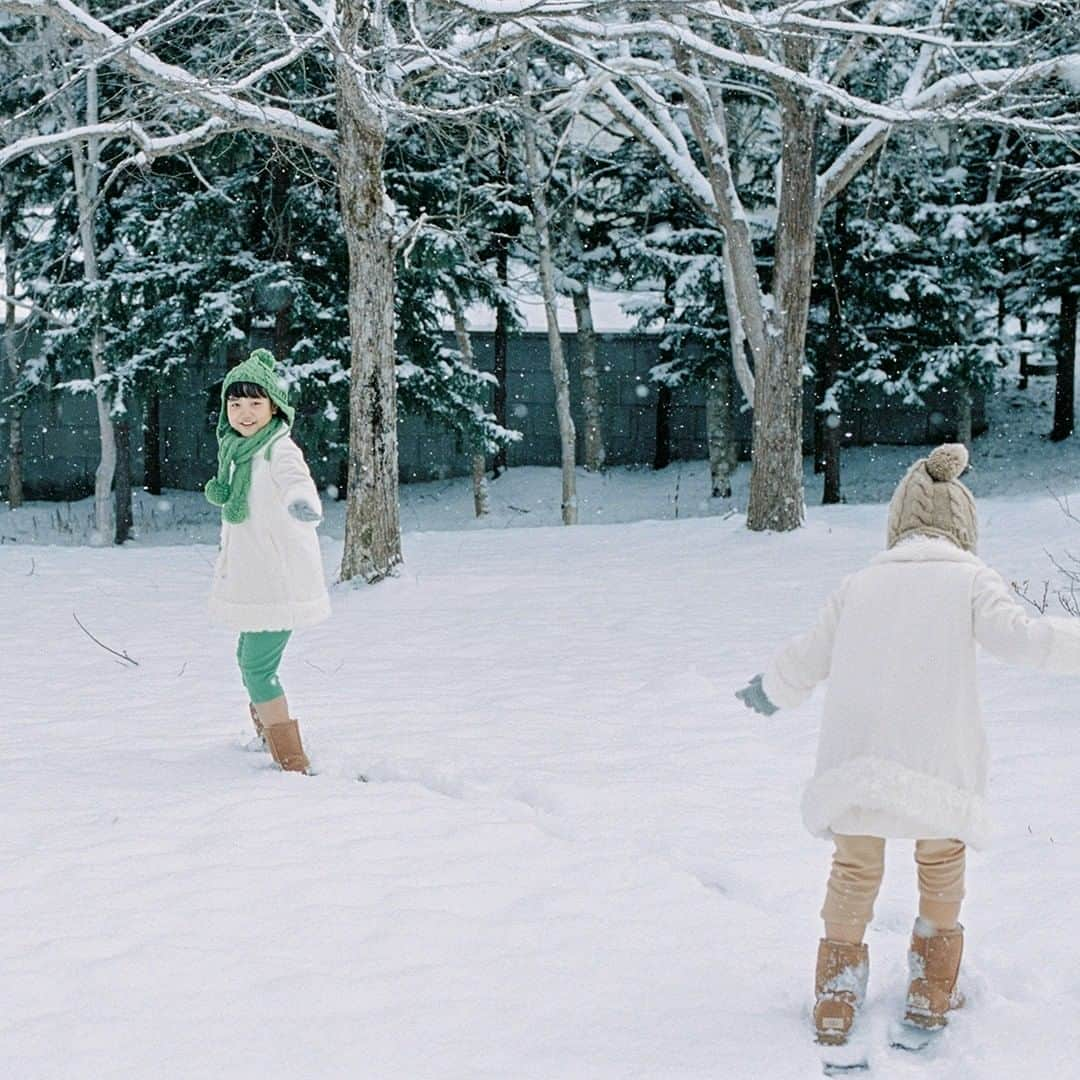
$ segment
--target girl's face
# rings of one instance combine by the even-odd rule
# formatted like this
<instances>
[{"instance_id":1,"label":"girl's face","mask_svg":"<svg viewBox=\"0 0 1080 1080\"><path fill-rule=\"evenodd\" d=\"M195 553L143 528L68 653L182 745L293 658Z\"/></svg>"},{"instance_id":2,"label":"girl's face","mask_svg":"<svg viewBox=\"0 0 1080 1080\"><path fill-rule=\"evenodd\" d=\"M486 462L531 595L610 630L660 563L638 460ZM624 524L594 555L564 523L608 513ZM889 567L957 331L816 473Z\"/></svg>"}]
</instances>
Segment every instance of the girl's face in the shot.
<instances>
[{"instance_id":1,"label":"girl's face","mask_svg":"<svg viewBox=\"0 0 1080 1080\"><path fill-rule=\"evenodd\" d=\"M227 416L230 426L243 436L248 437L257 433L269 423L273 415L273 406L269 398L231 397L227 399Z\"/></svg>"}]
</instances>

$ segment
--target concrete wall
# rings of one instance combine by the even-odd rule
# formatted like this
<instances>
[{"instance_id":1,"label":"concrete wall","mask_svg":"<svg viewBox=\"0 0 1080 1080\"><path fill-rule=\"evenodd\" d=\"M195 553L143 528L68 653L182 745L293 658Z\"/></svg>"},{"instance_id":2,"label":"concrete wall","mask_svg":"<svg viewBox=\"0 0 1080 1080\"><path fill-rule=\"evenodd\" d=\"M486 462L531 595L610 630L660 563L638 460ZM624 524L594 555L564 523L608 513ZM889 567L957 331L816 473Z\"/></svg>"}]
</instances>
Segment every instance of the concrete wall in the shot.
<instances>
[{"instance_id":1,"label":"concrete wall","mask_svg":"<svg viewBox=\"0 0 1080 1080\"><path fill-rule=\"evenodd\" d=\"M657 391L647 375L658 359L656 339L640 334L603 334L597 336L597 358L603 402L607 456L610 464L651 463L655 450ZM507 394L508 426L522 432L522 439L509 448L509 465L559 465L560 447L546 333L525 333L512 339L508 350ZM404 419L399 434L403 479L428 479L446 475L460 475L468 471L468 459L455 444L454 435L434 429L420 419ZM704 399L699 390L677 390L671 428L673 455L687 460L705 455ZM579 460L584 453L583 416L580 408L581 388L575 336L564 335L570 378ZM491 371L493 364L493 335L476 334L473 344L477 367Z\"/></svg>"},{"instance_id":2,"label":"concrete wall","mask_svg":"<svg viewBox=\"0 0 1080 1080\"><path fill-rule=\"evenodd\" d=\"M644 334L598 334L597 342L608 464L652 464L656 449L657 386L649 380L649 371L659 360L656 338ZM507 381L508 425L522 432L523 439L509 448L509 464L559 465L560 449L546 334L527 333L510 340ZM906 405L868 385L844 416L845 445L893 444L904 445L934 444L955 435L955 409L947 391L928 394L925 406ZM450 433L436 430L418 418L405 418L399 428L401 471L404 480L422 480L469 473L469 461ZM696 460L707 457L705 394L699 385L674 390L669 431L673 459ZM579 367L574 334L565 334L579 462L584 455ZM492 370L493 335L476 334L473 342L476 364L484 370ZM749 459L752 414L748 409L737 416L736 429L741 458ZM803 405L805 453L813 452L813 388L806 385ZM974 404L975 430L984 430L984 397L979 393Z\"/></svg>"},{"instance_id":3,"label":"concrete wall","mask_svg":"<svg viewBox=\"0 0 1080 1080\"><path fill-rule=\"evenodd\" d=\"M98 456L98 433L94 398L42 391L35 394L24 416L24 477L28 498L72 498L91 493ZM598 352L608 461L612 464L651 464L656 450L657 390L647 374L658 359L656 338L647 335L615 333L598 335ZM177 389L160 402L162 483L167 487L193 490L201 487L216 468L216 447L213 429L217 412L216 385L223 372L223 363L193 363L176 374ZM524 435L508 452L511 465L558 465L559 443L546 334L526 333L510 339L507 386L509 425ZM843 420L846 444L892 443L921 444L938 442L955 430L948 395L936 395L924 407L906 406L869 387ZM469 460L452 432L419 417L402 417L399 428L400 479L407 482L469 473ZM685 460L701 459L707 455L704 394L698 386L674 390L670 429L672 457ZM141 423L143 403L133 401L133 477L138 484L143 474ZM564 335L570 369L572 401L581 401L574 334ZM483 333L473 336L478 366L491 370L493 335ZM319 485L337 482L340 463L330 460L310 461ZM0 408L0 488L5 485L8 449L7 411ZM737 430L742 456L750 454L750 412L738 417ZM809 388L804 403L804 439L809 450L812 438L812 403ZM583 451L583 416L575 405L579 459ZM0 368L0 400L4 397L11 380L5 362ZM976 403L976 422L981 423L982 401ZM36 344L28 340L23 347L34 352ZM303 442L302 424L297 437Z\"/></svg>"}]
</instances>

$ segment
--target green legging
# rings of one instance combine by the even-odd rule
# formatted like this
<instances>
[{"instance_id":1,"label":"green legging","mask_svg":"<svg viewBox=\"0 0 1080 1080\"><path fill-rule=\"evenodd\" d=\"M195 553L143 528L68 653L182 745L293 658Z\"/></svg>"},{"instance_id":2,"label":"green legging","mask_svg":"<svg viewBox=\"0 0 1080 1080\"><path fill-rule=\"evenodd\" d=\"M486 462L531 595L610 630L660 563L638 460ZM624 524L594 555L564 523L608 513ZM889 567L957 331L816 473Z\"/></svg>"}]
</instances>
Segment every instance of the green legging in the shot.
<instances>
[{"instance_id":1,"label":"green legging","mask_svg":"<svg viewBox=\"0 0 1080 1080\"><path fill-rule=\"evenodd\" d=\"M251 702L256 705L275 699L284 693L277 676L277 671L286 645L291 635L291 631L244 632L240 634L237 649L237 659L244 684L249 694Z\"/></svg>"}]
</instances>

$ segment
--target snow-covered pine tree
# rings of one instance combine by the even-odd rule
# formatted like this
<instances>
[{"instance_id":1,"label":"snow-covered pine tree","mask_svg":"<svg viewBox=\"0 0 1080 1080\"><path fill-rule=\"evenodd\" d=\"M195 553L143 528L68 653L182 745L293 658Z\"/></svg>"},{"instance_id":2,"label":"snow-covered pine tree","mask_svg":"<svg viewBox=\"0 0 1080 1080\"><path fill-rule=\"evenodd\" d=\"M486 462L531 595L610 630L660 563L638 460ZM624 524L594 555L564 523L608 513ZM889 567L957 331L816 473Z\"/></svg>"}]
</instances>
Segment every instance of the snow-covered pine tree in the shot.
<instances>
[{"instance_id":1,"label":"snow-covered pine tree","mask_svg":"<svg viewBox=\"0 0 1080 1080\"><path fill-rule=\"evenodd\" d=\"M735 428L736 398L748 399L738 392L732 361L733 342L724 277L723 238L708 215L687 194L683 187L664 175L657 178L651 157L638 142L625 142L616 154L620 187L620 215L615 224L614 259L608 275L642 295L627 307L642 330L658 331L661 360L652 371L652 379L670 393L681 386L698 385L705 389L711 497L729 497L737 455Z\"/></svg>"},{"instance_id":2,"label":"snow-covered pine tree","mask_svg":"<svg viewBox=\"0 0 1080 1080\"><path fill-rule=\"evenodd\" d=\"M1072 435L1075 427L1075 384L1077 369L1077 310L1080 299L1080 169L1067 145L1053 140L1024 140L1025 154L1008 162L1012 193L1013 232L1004 310L1025 316L1033 311L1053 311L1055 318L1046 320L1053 333L1053 340L1044 344L1044 351L1055 355L1057 363L1054 416L1049 438L1058 442ZM1080 97L1080 74L1075 92Z\"/></svg>"},{"instance_id":3,"label":"snow-covered pine tree","mask_svg":"<svg viewBox=\"0 0 1080 1080\"><path fill-rule=\"evenodd\" d=\"M485 459L484 468L473 467L477 483L486 470L486 458L495 455L521 436L500 423L492 408L499 378L476 367L464 318L470 304L513 307L498 278L496 262L491 258L493 225L502 219L505 197L501 180L490 173L490 149L499 129L489 130L482 113L409 124L397 130L387 156L386 182L396 210L397 257L398 383L403 409L436 419L455 433L470 456ZM454 89L455 102L446 101L447 89L431 87L425 97L430 107L468 104L476 106L484 99L459 86ZM447 344L446 332L454 329L454 345Z\"/></svg>"},{"instance_id":4,"label":"snow-covered pine tree","mask_svg":"<svg viewBox=\"0 0 1080 1080\"><path fill-rule=\"evenodd\" d=\"M926 122L984 124L1043 131L1041 87L1055 85L1076 63L1075 42L1062 27L1076 24L1075 5L1059 0L1034 7L1003 2L971 6L960 21L948 0L862 5L839 14L828 6L796 11L763 2L737 5L674 5L635 12L615 0L569 11L561 0L536 0L525 9L517 0L483 0L487 13L515 12L521 25L551 45L561 41L577 62L589 65L595 91L629 132L654 149L663 164L711 214L725 235L739 313L755 365L754 454L748 522L750 529L792 529L802 522L801 387L817 224L823 209L869 163L897 127ZM754 203L732 163L729 115L733 103L754 98L770 101L776 182L770 206ZM858 57L871 54L884 74L884 93L865 96L845 85ZM774 254L763 277L751 237L751 220L768 221ZM824 158L818 133L823 121L844 126L851 136L834 157ZM1052 126L1067 131L1072 121L1058 115ZM684 115L692 122L689 137L680 120Z\"/></svg>"},{"instance_id":5,"label":"snow-covered pine tree","mask_svg":"<svg viewBox=\"0 0 1080 1080\"><path fill-rule=\"evenodd\" d=\"M832 339L837 329L844 364L825 394L824 410L838 416L841 402L862 384L872 384L908 403L921 403L930 388L942 389L954 398L952 417L942 420L942 433L966 442L971 440L971 394L975 389L991 390L999 368L994 299L1000 280L1000 257L988 240L1001 205L986 199L990 174L984 147L970 147L970 159L962 160L947 129L935 132L914 131L895 134L873 177L860 178L849 193L846 220L841 228L833 221L834 238L848 253L838 274L830 280L844 314L839 322L822 319L811 339L816 362L838 343Z\"/></svg>"},{"instance_id":6,"label":"snow-covered pine tree","mask_svg":"<svg viewBox=\"0 0 1080 1080\"><path fill-rule=\"evenodd\" d=\"M44 168L31 158L19 158L0 172L0 243L3 255L3 331L6 377L1 416L9 459L4 492L11 508L20 507L24 498L24 456L23 419L28 396L46 374L44 367L23 352L26 334L48 324L58 325L60 320L41 304L50 260L56 252L50 242L51 218L48 208L61 198L67 186L61 170ZM31 129L24 114L40 101L47 88L36 70L40 47L37 28L10 20L0 27L0 67L8 76L0 82L0 114L10 139Z\"/></svg>"}]
</instances>

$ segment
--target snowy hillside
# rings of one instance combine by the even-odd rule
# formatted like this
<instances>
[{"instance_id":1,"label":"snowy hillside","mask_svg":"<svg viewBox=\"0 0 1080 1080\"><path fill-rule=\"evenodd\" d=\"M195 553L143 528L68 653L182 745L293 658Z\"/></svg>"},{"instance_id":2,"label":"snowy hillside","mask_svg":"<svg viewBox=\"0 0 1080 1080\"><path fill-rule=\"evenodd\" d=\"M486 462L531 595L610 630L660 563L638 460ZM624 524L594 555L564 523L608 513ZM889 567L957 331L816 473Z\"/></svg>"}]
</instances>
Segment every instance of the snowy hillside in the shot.
<instances>
[{"instance_id":1,"label":"snowy hillside","mask_svg":"<svg viewBox=\"0 0 1080 1080\"><path fill-rule=\"evenodd\" d=\"M184 1078L490 1080L794 1080L821 1074L806 1020L829 848L801 830L799 787L810 772L819 700L766 721L749 714L731 695L785 636L803 626L834 582L881 547L882 506L814 507L796 535L749 535L739 514L597 527L408 532L403 574L374 588L334 587L332 621L295 637L282 674L319 775L282 775L252 748L230 634L208 627L204 610L214 547L135 544L121 550L8 543L0 546L0 652L6 701L0 854L0 1043L5 1074L23 1080ZM872 929L869 1009L875 1076L1053 1080L1074 1075L1080 1048L1080 944L1075 934L1080 892L1080 734L1077 683L986 663L981 668L994 762L991 789L997 844L969 860L965 978L970 1003L928 1059L887 1048L885 1028L900 1006L915 891L910 845L895 842ZM1045 553L1080 549L1080 530L1048 496L982 498L983 555L1009 578L1039 582L1055 573ZM340 542L329 537L322 548L330 576L340 556ZM102 642L139 665L111 656L79 630L72 613ZM642 500L655 477L639 473Z\"/></svg>"}]
</instances>

